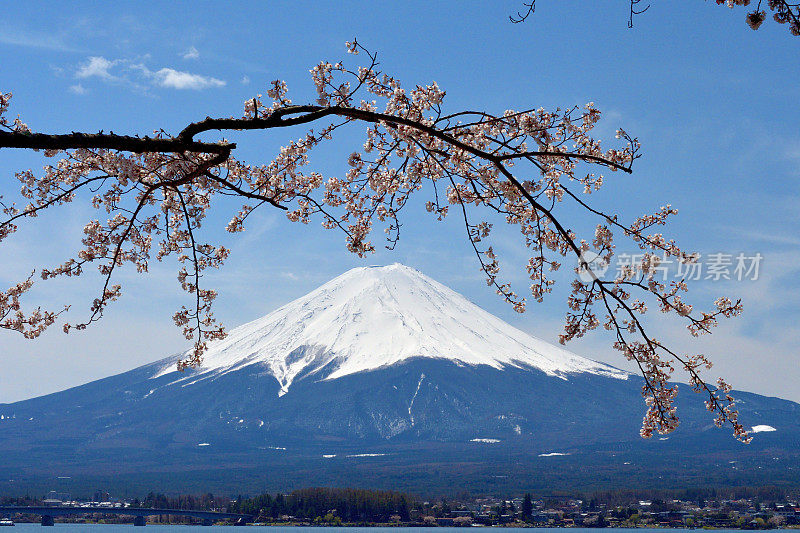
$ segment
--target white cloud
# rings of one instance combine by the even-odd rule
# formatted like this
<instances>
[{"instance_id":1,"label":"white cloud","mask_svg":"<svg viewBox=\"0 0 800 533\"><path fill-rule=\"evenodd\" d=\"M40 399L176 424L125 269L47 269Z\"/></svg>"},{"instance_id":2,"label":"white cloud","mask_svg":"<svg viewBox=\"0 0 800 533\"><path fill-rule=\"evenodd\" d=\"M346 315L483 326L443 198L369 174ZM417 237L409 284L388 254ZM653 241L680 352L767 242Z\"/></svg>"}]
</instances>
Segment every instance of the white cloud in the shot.
<instances>
[{"instance_id":1,"label":"white cloud","mask_svg":"<svg viewBox=\"0 0 800 533\"><path fill-rule=\"evenodd\" d=\"M752 433L767 432L773 432L777 429L773 427L768 425L756 425L751 428L750 432Z\"/></svg>"},{"instance_id":2,"label":"white cloud","mask_svg":"<svg viewBox=\"0 0 800 533\"><path fill-rule=\"evenodd\" d=\"M182 90L188 89L195 90L222 87L226 85L225 81L217 78L174 69L166 67L154 71L142 62L135 63L127 59L120 59L110 60L101 56L92 56L76 70L75 77L81 79L97 78L107 83L118 83L127 85L134 89L147 91L147 85ZM76 86L72 91L82 95L85 88ZM147 59L147 55L142 59ZM186 53L190 54L192 50Z\"/></svg>"},{"instance_id":3,"label":"white cloud","mask_svg":"<svg viewBox=\"0 0 800 533\"><path fill-rule=\"evenodd\" d=\"M182 54L183 59L191 60L198 59L200 54L198 50L193 46L192 46Z\"/></svg>"},{"instance_id":4,"label":"white cloud","mask_svg":"<svg viewBox=\"0 0 800 533\"><path fill-rule=\"evenodd\" d=\"M198 90L215 87L222 87L226 85L225 81L214 78L168 68L163 68L152 74L157 84L162 87L178 89L189 89Z\"/></svg>"},{"instance_id":5,"label":"white cloud","mask_svg":"<svg viewBox=\"0 0 800 533\"><path fill-rule=\"evenodd\" d=\"M246 85L250 83L250 78L246 75L244 75L240 80L243 85Z\"/></svg>"},{"instance_id":6,"label":"white cloud","mask_svg":"<svg viewBox=\"0 0 800 533\"><path fill-rule=\"evenodd\" d=\"M62 35L56 35L51 32L32 32L11 26L3 25L0 29L0 43L7 45L38 49L53 50L61 52L78 52L79 49L66 43Z\"/></svg>"},{"instance_id":7,"label":"white cloud","mask_svg":"<svg viewBox=\"0 0 800 533\"><path fill-rule=\"evenodd\" d=\"M766 243L782 245L786 244L794 246L800 246L800 238L790 234L786 233L781 234L775 233L742 229L738 227L725 228L736 232L734 233L739 236L739 237L762 243Z\"/></svg>"},{"instance_id":8,"label":"white cloud","mask_svg":"<svg viewBox=\"0 0 800 533\"><path fill-rule=\"evenodd\" d=\"M111 61L101 56L93 56L88 58L88 62L80 66L76 72L75 77L83 79L93 77L97 77L105 81L117 81L119 78L110 73L110 69L118 63L120 62L117 60Z\"/></svg>"},{"instance_id":9,"label":"white cloud","mask_svg":"<svg viewBox=\"0 0 800 533\"><path fill-rule=\"evenodd\" d=\"M78 95L83 95L87 93L86 87L85 89L82 85L83 84L78 83L69 87L70 92L71 92Z\"/></svg>"}]
</instances>

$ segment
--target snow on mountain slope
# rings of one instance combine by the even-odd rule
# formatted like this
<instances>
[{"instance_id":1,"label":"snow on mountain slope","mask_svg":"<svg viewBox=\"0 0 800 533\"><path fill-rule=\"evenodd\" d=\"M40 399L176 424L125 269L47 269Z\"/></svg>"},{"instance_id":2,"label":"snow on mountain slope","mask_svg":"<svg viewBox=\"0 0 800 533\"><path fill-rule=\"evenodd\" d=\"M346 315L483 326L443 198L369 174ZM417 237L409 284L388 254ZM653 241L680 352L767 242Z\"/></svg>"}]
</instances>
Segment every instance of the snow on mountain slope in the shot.
<instances>
[{"instance_id":1,"label":"snow on mountain slope","mask_svg":"<svg viewBox=\"0 0 800 533\"><path fill-rule=\"evenodd\" d=\"M354 268L308 294L259 319L231 330L226 338L210 344L199 373L178 380L185 385L254 364L262 364L280 382L283 395L300 373L315 374L325 367L325 375L319 375L320 379L332 379L397 363L412 357L442 358L469 365L488 365L498 369L507 366L532 366L552 376L564 378L570 373L587 372L622 379L627 379L627 373L581 357L520 331L480 308L459 294L413 269L397 263L389 266ZM171 366L163 369L156 375L163 375L175 369Z\"/></svg>"}]
</instances>

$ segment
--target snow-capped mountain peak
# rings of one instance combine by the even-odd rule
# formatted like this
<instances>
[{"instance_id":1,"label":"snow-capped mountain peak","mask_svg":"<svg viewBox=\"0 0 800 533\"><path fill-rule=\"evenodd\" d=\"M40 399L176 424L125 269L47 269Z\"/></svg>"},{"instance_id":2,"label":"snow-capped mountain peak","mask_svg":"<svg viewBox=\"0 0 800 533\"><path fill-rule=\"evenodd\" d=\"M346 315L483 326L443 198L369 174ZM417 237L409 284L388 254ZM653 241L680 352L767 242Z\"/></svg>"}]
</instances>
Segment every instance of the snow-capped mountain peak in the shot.
<instances>
[{"instance_id":1,"label":"snow-capped mountain peak","mask_svg":"<svg viewBox=\"0 0 800 533\"><path fill-rule=\"evenodd\" d=\"M388 266L356 268L348 271L308 294L254 321L231 330L226 338L210 345L198 375L185 377L193 382L255 364L261 364L279 381L283 395L299 374L315 374L320 379L334 379L347 375L392 365L413 357L422 357L452 360L458 364L475 365L533 367L551 375L565 378L569 373L586 372L624 379L628 374L612 367L586 359L520 331L480 308L459 294L410 267L396 263ZM157 374L162 375L175 369L171 365Z\"/></svg>"}]
</instances>

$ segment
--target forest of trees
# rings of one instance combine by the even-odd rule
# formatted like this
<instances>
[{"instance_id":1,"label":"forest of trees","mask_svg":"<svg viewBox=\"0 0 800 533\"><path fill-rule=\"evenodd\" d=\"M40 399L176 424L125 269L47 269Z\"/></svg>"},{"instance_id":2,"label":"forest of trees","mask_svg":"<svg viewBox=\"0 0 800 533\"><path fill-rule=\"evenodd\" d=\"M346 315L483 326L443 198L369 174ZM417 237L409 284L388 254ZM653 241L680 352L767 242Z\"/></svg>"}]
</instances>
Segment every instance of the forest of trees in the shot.
<instances>
[{"instance_id":1,"label":"forest of trees","mask_svg":"<svg viewBox=\"0 0 800 533\"><path fill-rule=\"evenodd\" d=\"M191 495L181 495L169 497L163 494L151 492L141 501L135 499L132 503L133 507L165 509L204 510L223 509L230 504L230 499L226 497L220 497L216 498L212 493L206 493L199 496Z\"/></svg>"},{"instance_id":2,"label":"forest of trees","mask_svg":"<svg viewBox=\"0 0 800 533\"><path fill-rule=\"evenodd\" d=\"M555 492L543 498L547 506L557 506L559 502L571 498L583 499L587 508L601 504L611 507L624 506L635 500L648 500L654 503L654 511L665 503L675 500L701 502L708 502L718 500L728 500L751 499L762 502L780 502L787 499L800 497L799 489L772 485L759 486L695 487L683 489L632 489L599 491L583 494Z\"/></svg>"},{"instance_id":3,"label":"forest of trees","mask_svg":"<svg viewBox=\"0 0 800 533\"><path fill-rule=\"evenodd\" d=\"M407 494L391 491L326 488L307 488L294 491L286 495L279 493L274 496L267 493L251 498L238 498L230 503L229 512L258 515L258 521L269 521L279 519L283 516L291 516L299 519L310 520L321 517L329 521L339 520L345 522L368 522L372 523L389 522L393 515L399 516L401 521L408 521L410 511L415 501L413 497Z\"/></svg>"}]
</instances>

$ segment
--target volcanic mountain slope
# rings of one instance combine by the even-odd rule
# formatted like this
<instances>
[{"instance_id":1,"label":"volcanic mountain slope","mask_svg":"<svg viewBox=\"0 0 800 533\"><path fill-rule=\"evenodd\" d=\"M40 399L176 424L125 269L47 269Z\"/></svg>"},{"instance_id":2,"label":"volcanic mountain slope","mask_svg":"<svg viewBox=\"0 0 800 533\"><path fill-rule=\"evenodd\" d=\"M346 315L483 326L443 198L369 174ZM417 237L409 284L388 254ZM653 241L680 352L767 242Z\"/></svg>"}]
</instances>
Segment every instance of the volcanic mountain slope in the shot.
<instances>
[{"instance_id":1,"label":"volcanic mountain slope","mask_svg":"<svg viewBox=\"0 0 800 533\"><path fill-rule=\"evenodd\" d=\"M626 374L609 366L585 359L519 331L478 307L459 294L413 269L399 264L384 267L356 268L345 273L312 292L261 318L233 330L227 338L213 345L205 356L201 376L186 378L194 383L253 365L260 365L277 379L283 396L299 375L329 380L393 365L417 357L441 359L472 366L485 365L493 368L522 367L540 370L550 376L566 377L570 373L588 373L626 379ZM162 372L171 372L174 367L170 363Z\"/></svg>"},{"instance_id":2,"label":"volcanic mountain slope","mask_svg":"<svg viewBox=\"0 0 800 533\"><path fill-rule=\"evenodd\" d=\"M578 465L593 465L593 475L604 471L609 484L628 482L634 470L646 480L655 467L678 477L700 472L738 481L770 471L793 481L798 473L780 461L797 460L800 443L799 406L792 402L737 392L743 419L762 430L748 448L735 442L725 431L714 428L700 398L686 391L678 397L683 426L667 440L642 441L637 435L643 409L640 378L575 355L519 331L412 268L396 265L354 269L262 318L232 330L227 338L212 344L200 369L176 372L177 355L122 374L50 395L0 407L0 478L33 483L54 472L77 479L123 483L139 478L144 488L153 488L153 479L202 489L213 479L221 490L237 490L225 473L232 465L258 488L271 481L273 488L290 488L295 484L347 484L356 470L363 485L414 488L451 484L460 477L480 487L547 479L547 473L560 472L559 482L587 475ZM490 477L505 469L512 473L505 478ZM636 462L616 459L637 457Z\"/></svg>"}]
</instances>

